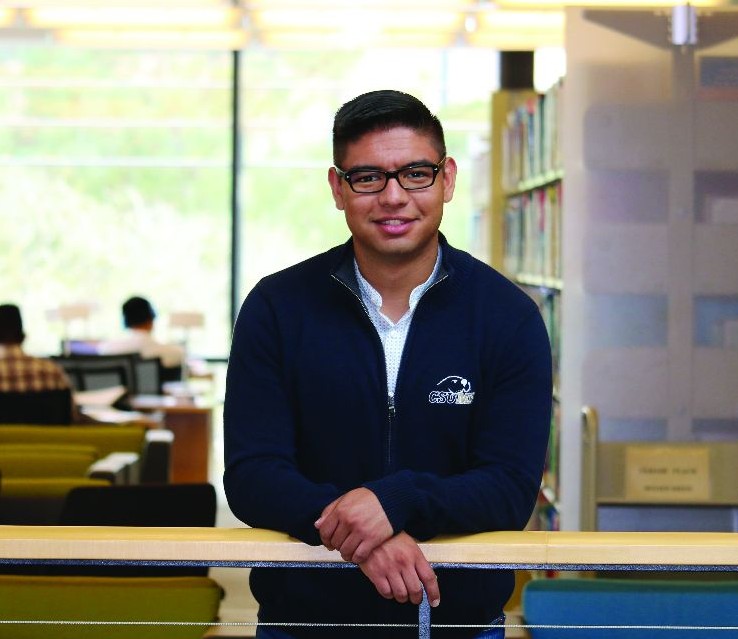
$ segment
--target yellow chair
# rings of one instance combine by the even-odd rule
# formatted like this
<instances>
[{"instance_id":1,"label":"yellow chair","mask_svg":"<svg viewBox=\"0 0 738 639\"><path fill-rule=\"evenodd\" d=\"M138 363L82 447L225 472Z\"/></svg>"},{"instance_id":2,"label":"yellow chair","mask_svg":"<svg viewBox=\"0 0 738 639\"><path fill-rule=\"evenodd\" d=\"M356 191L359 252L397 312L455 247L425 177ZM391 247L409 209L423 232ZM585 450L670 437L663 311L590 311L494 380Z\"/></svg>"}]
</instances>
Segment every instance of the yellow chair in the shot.
<instances>
[{"instance_id":1,"label":"yellow chair","mask_svg":"<svg viewBox=\"0 0 738 639\"><path fill-rule=\"evenodd\" d=\"M208 631L209 625L217 621L218 611L223 592L218 583L207 577L63 577L12 575L0 575L0 620L15 622L0 624L0 639L133 639L199 639ZM50 623L19 624L15 621L41 621ZM178 622L170 626L164 622ZM95 622L85 626L83 622ZM124 622L137 622L128 625Z\"/></svg>"},{"instance_id":2,"label":"yellow chair","mask_svg":"<svg viewBox=\"0 0 738 639\"><path fill-rule=\"evenodd\" d=\"M34 444L0 444L0 468L6 478L17 477L83 477L87 475L89 469L100 457L98 450L94 446L75 444L66 445Z\"/></svg>"},{"instance_id":3,"label":"yellow chair","mask_svg":"<svg viewBox=\"0 0 738 639\"><path fill-rule=\"evenodd\" d=\"M0 443L0 471L4 477L0 490L0 524L57 524L66 495L73 488L84 486L108 486L118 478L127 477L127 466L137 461L137 456L133 454L133 459L101 459L98 450L93 446L85 444Z\"/></svg>"},{"instance_id":4,"label":"yellow chair","mask_svg":"<svg viewBox=\"0 0 738 639\"><path fill-rule=\"evenodd\" d=\"M173 442L173 433L166 429L148 429L141 424L110 425L77 425L69 426L0 424L0 444L33 444L56 445L84 444L96 448L102 459L113 453L136 453L139 457L139 462L126 481L130 483L167 483L171 477L171 449Z\"/></svg>"}]
</instances>

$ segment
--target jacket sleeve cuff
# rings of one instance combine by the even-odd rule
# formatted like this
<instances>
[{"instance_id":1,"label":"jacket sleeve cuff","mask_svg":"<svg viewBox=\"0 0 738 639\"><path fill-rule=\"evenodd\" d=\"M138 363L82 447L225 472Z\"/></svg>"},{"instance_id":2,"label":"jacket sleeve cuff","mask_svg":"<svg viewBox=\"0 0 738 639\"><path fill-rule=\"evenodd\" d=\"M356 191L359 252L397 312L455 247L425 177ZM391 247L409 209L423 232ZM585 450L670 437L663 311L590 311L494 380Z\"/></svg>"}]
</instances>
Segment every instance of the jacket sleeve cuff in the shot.
<instances>
[{"instance_id":1,"label":"jacket sleeve cuff","mask_svg":"<svg viewBox=\"0 0 738 639\"><path fill-rule=\"evenodd\" d=\"M402 476L406 473L399 473L366 483L364 486L373 492L377 497L393 529L394 535L405 530L415 508L416 492L413 488L411 482Z\"/></svg>"}]
</instances>

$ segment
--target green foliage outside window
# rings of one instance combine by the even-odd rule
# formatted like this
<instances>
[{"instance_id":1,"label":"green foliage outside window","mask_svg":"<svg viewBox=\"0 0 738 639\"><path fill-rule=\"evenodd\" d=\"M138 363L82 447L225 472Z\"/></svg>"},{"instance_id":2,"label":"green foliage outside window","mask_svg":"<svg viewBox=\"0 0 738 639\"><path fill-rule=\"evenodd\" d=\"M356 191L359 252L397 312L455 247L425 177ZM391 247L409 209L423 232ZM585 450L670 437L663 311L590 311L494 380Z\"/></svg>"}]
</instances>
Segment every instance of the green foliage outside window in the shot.
<instances>
[{"instance_id":1,"label":"green foliage outside window","mask_svg":"<svg viewBox=\"0 0 738 639\"><path fill-rule=\"evenodd\" d=\"M29 351L55 354L65 327L46 318L46 311L67 303L92 300L99 308L88 322L67 327L73 336L108 337L120 330L119 307L130 294L148 295L159 311L158 333L165 339L181 338L165 324L167 311L192 310L206 313L206 328L191 333L191 350L199 355L226 356L230 337L230 267L231 53L208 53L94 51L21 46L0 51L0 299L20 304L24 313ZM446 125L449 150L461 166L456 195L441 227L454 243L464 248L472 241L470 225L472 179L469 157L473 141L487 130L487 95L459 101L445 95L444 52L424 53L425 66L420 70L386 62L408 52L282 52L254 49L241 54L241 120L243 169L240 179L242 211L242 296L262 276L347 239L342 213L334 208L325 177L331 162L330 133L334 110L353 95L375 88L399 88L414 93L434 107Z\"/></svg>"}]
</instances>

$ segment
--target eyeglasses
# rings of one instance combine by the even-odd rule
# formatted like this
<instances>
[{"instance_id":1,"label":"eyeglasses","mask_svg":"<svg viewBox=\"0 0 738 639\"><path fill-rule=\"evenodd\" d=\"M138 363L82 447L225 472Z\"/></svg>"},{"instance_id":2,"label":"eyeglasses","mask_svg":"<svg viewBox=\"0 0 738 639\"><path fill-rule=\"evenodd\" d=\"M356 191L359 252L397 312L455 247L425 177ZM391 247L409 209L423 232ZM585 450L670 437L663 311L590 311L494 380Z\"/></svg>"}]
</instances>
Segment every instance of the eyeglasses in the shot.
<instances>
[{"instance_id":1,"label":"eyeglasses","mask_svg":"<svg viewBox=\"0 0 738 639\"><path fill-rule=\"evenodd\" d=\"M338 176L346 180L353 192L360 193L375 193L383 191L391 178L396 179L402 188L410 191L428 188L433 185L440 170L447 158L444 156L437 164L425 163L408 166L395 171L387 171L363 169L355 169L346 172L335 166Z\"/></svg>"}]
</instances>

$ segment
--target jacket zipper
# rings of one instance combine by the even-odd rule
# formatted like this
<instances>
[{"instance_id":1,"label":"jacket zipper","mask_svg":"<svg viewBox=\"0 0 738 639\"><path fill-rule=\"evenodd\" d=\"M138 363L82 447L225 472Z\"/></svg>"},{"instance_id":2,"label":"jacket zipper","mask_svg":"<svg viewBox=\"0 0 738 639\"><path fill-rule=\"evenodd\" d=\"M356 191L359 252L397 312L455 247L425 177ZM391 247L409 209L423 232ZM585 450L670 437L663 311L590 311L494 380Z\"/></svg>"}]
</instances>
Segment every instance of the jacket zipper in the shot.
<instances>
[{"instance_id":1,"label":"jacket zipper","mask_svg":"<svg viewBox=\"0 0 738 639\"><path fill-rule=\"evenodd\" d=\"M388 430L387 460L388 470L392 471L392 452L391 439L395 426L395 420L397 415L395 397L400 381L404 361L406 357L406 349L404 346L401 360L394 394L388 393L388 421L389 425ZM418 301L415 312L417 312L421 300L435 287L446 279L448 275L444 274L435 282L429 286ZM414 320L410 327L406 340L405 345L410 338L415 326Z\"/></svg>"},{"instance_id":2,"label":"jacket zipper","mask_svg":"<svg viewBox=\"0 0 738 639\"><path fill-rule=\"evenodd\" d=\"M392 471L392 438L395 426L396 412L395 395L389 392L386 374L386 359L380 338L380 344L384 366L385 380L385 387L387 391L388 425L387 433L386 462L386 472ZM331 277L345 288L356 298L367 317L378 338L379 335L372 321L367 308L359 295L349 286L342 280L332 273ZM445 274L431 285L423 294L421 298L425 297L427 293L447 278L449 274ZM405 359L405 349L403 348L402 360ZM403 360L400 365L400 372L401 372Z\"/></svg>"},{"instance_id":3,"label":"jacket zipper","mask_svg":"<svg viewBox=\"0 0 738 639\"><path fill-rule=\"evenodd\" d=\"M394 430L394 423L396 415L396 411L394 394L388 392L388 421L387 444L387 456L386 460L387 464L387 470L389 473L392 469L392 437Z\"/></svg>"},{"instance_id":4,"label":"jacket zipper","mask_svg":"<svg viewBox=\"0 0 738 639\"><path fill-rule=\"evenodd\" d=\"M379 334L371 319L369 312L360 296L349 286L341 279L334 274L330 274L332 278L346 289L357 300L365 314L378 340L382 359L384 378L384 386L386 393L388 388L388 382L386 374L386 358ZM387 445L385 463L386 464L385 471L389 472L391 465L391 446L394 416L395 412L394 405L394 397L388 394L388 420Z\"/></svg>"}]
</instances>

